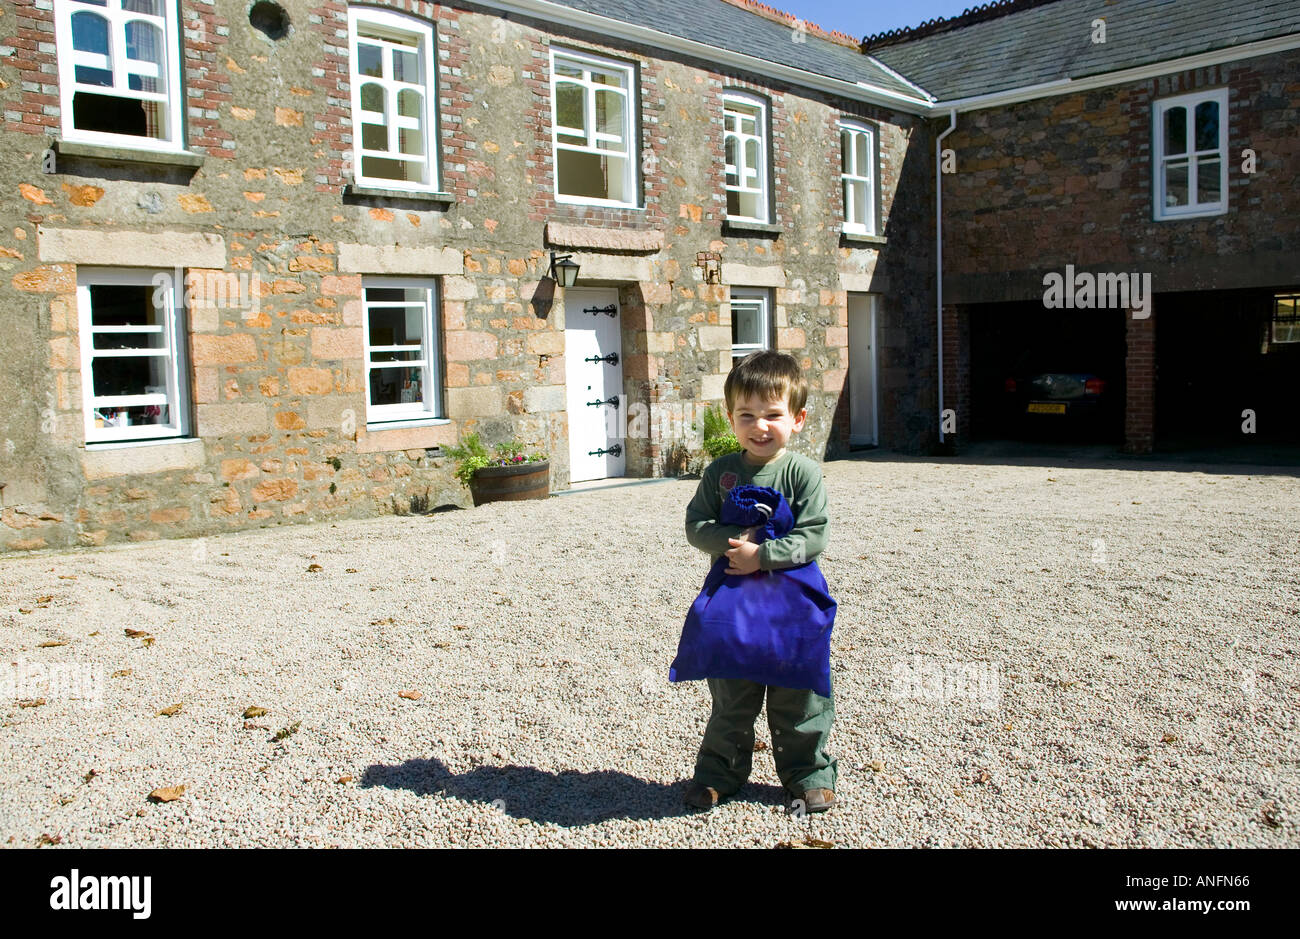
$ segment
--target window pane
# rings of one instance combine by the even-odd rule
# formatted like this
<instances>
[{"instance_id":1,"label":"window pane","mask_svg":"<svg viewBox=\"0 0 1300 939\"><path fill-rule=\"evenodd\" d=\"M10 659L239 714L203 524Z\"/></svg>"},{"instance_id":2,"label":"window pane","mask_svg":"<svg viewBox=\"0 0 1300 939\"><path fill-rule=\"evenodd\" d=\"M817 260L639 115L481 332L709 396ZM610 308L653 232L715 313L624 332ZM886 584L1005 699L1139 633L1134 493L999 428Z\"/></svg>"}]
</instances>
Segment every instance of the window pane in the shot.
<instances>
[{"instance_id":1,"label":"window pane","mask_svg":"<svg viewBox=\"0 0 1300 939\"><path fill-rule=\"evenodd\" d=\"M621 142L623 135L623 97L621 93L601 90L596 92L595 99L596 128L598 132L618 136L621 143L601 142L602 147L621 151L625 148Z\"/></svg>"},{"instance_id":2,"label":"window pane","mask_svg":"<svg viewBox=\"0 0 1300 939\"><path fill-rule=\"evenodd\" d=\"M405 117L417 118L421 117L423 97L421 93L412 89L400 90L397 97L398 114Z\"/></svg>"},{"instance_id":3,"label":"window pane","mask_svg":"<svg viewBox=\"0 0 1300 939\"><path fill-rule=\"evenodd\" d=\"M423 402L423 367L383 367L372 369L370 373L371 405L384 405Z\"/></svg>"},{"instance_id":4,"label":"window pane","mask_svg":"<svg viewBox=\"0 0 1300 939\"><path fill-rule=\"evenodd\" d=\"M841 173L852 173L851 155L852 143L852 136L848 130L841 130Z\"/></svg>"},{"instance_id":5,"label":"window pane","mask_svg":"<svg viewBox=\"0 0 1300 939\"><path fill-rule=\"evenodd\" d=\"M358 61L357 70L360 75L375 77L382 77L382 49L377 46L365 43L358 43Z\"/></svg>"},{"instance_id":6,"label":"window pane","mask_svg":"<svg viewBox=\"0 0 1300 939\"><path fill-rule=\"evenodd\" d=\"M73 15L71 19L74 49L105 56L104 64L108 65L109 42L107 21L99 15L88 12L80 12ZM83 84L111 87L113 83L111 70L104 68L96 68L89 65L77 64L74 70L74 81Z\"/></svg>"},{"instance_id":7,"label":"window pane","mask_svg":"<svg viewBox=\"0 0 1300 939\"><path fill-rule=\"evenodd\" d=\"M601 157L601 162L607 196L608 199L630 203L631 199L625 187L625 173L627 166L626 157L610 155Z\"/></svg>"},{"instance_id":8,"label":"window pane","mask_svg":"<svg viewBox=\"0 0 1300 939\"><path fill-rule=\"evenodd\" d=\"M1195 134L1197 150L1211 150L1219 148L1219 103L1214 101L1206 101L1197 105L1195 109Z\"/></svg>"},{"instance_id":9,"label":"window pane","mask_svg":"<svg viewBox=\"0 0 1300 939\"><path fill-rule=\"evenodd\" d=\"M613 198L610 194L606 179L609 158L593 153L583 153L565 150L559 150L556 154L558 192L563 195L584 198L600 199Z\"/></svg>"},{"instance_id":10,"label":"window pane","mask_svg":"<svg viewBox=\"0 0 1300 939\"><path fill-rule=\"evenodd\" d=\"M421 129L399 128L399 150L403 155L424 156L424 135Z\"/></svg>"},{"instance_id":11,"label":"window pane","mask_svg":"<svg viewBox=\"0 0 1300 939\"><path fill-rule=\"evenodd\" d=\"M1165 165L1165 203L1166 207L1183 206L1188 204L1188 185L1189 171L1187 161Z\"/></svg>"},{"instance_id":12,"label":"window pane","mask_svg":"<svg viewBox=\"0 0 1300 939\"><path fill-rule=\"evenodd\" d=\"M760 203L758 195L754 193L740 193L737 200L738 210L735 214L743 217L760 219L765 217L765 212L760 211Z\"/></svg>"},{"instance_id":13,"label":"window pane","mask_svg":"<svg viewBox=\"0 0 1300 939\"><path fill-rule=\"evenodd\" d=\"M123 10L130 12L140 13L157 17L162 18L164 15L161 5L161 0L122 0L121 6Z\"/></svg>"},{"instance_id":14,"label":"window pane","mask_svg":"<svg viewBox=\"0 0 1300 939\"><path fill-rule=\"evenodd\" d=\"M563 76L582 79L584 69L574 64L563 60L557 59L555 65L555 74L558 76Z\"/></svg>"},{"instance_id":15,"label":"window pane","mask_svg":"<svg viewBox=\"0 0 1300 939\"><path fill-rule=\"evenodd\" d=\"M399 50L393 50L393 78L398 81L416 84L421 83L419 59L415 53Z\"/></svg>"},{"instance_id":16,"label":"window pane","mask_svg":"<svg viewBox=\"0 0 1300 939\"><path fill-rule=\"evenodd\" d=\"M856 211L856 207L854 202L853 185L849 180L843 179L843 195L845 218L846 221L852 223L856 221L855 215Z\"/></svg>"},{"instance_id":17,"label":"window pane","mask_svg":"<svg viewBox=\"0 0 1300 939\"><path fill-rule=\"evenodd\" d=\"M869 140L866 134L859 133L855 134L856 152L856 165L855 163L856 174L865 177L870 175L870 164L868 152L868 146Z\"/></svg>"},{"instance_id":18,"label":"window pane","mask_svg":"<svg viewBox=\"0 0 1300 939\"><path fill-rule=\"evenodd\" d=\"M735 168L737 163L737 141L735 137L731 136L727 136L724 141L725 155L725 162L728 167ZM728 184L733 185L737 182L734 174L728 173Z\"/></svg>"},{"instance_id":19,"label":"window pane","mask_svg":"<svg viewBox=\"0 0 1300 939\"><path fill-rule=\"evenodd\" d=\"M368 83L361 86L360 97L362 111L385 114L385 96L384 89L381 85L374 83Z\"/></svg>"},{"instance_id":20,"label":"window pane","mask_svg":"<svg viewBox=\"0 0 1300 939\"><path fill-rule=\"evenodd\" d=\"M868 183L861 181L856 181L851 184L854 213L850 220L856 224L866 225L868 221L868 207L870 206L868 190Z\"/></svg>"},{"instance_id":21,"label":"window pane","mask_svg":"<svg viewBox=\"0 0 1300 939\"><path fill-rule=\"evenodd\" d=\"M418 183L424 183L424 164L388 158L363 156L361 163L363 176L375 179L386 179Z\"/></svg>"},{"instance_id":22,"label":"window pane","mask_svg":"<svg viewBox=\"0 0 1300 939\"><path fill-rule=\"evenodd\" d=\"M155 25L142 21L133 21L126 24L127 53L128 59L151 63L156 71L156 76L128 74L128 87L133 90L157 93L162 90L160 79L164 74L164 53L162 32Z\"/></svg>"},{"instance_id":23,"label":"window pane","mask_svg":"<svg viewBox=\"0 0 1300 939\"><path fill-rule=\"evenodd\" d=\"M1164 110L1164 154L1169 155L1186 153L1186 109L1182 107L1175 107Z\"/></svg>"},{"instance_id":24,"label":"window pane","mask_svg":"<svg viewBox=\"0 0 1300 939\"><path fill-rule=\"evenodd\" d=\"M746 142L745 153L745 168L743 172L743 185L752 187L758 185L757 170L759 163L758 141L751 139Z\"/></svg>"},{"instance_id":25,"label":"window pane","mask_svg":"<svg viewBox=\"0 0 1300 939\"><path fill-rule=\"evenodd\" d=\"M601 72L592 72L591 79L593 83L613 87L623 88L626 75Z\"/></svg>"},{"instance_id":26,"label":"window pane","mask_svg":"<svg viewBox=\"0 0 1300 939\"><path fill-rule=\"evenodd\" d=\"M1221 161L1217 158L1200 158L1197 164L1197 203L1216 203L1220 201Z\"/></svg>"},{"instance_id":27,"label":"window pane","mask_svg":"<svg viewBox=\"0 0 1300 939\"><path fill-rule=\"evenodd\" d=\"M753 301L744 301L732 300L731 305L732 327L732 341L734 345L753 345L762 343L761 326L761 306Z\"/></svg>"},{"instance_id":28,"label":"window pane","mask_svg":"<svg viewBox=\"0 0 1300 939\"><path fill-rule=\"evenodd\" d=\"M556 104L557 126L581 131L585 131L584 91L582 87L568 82L560 82L556 88Z\"/></svg>"},{"instance_id":29,"label":"window pane","mask_svg":"<svg viewBox=\"0 0 1300 939\"><path fill-rule=\"evenodd\" d=\"M383 151L388 151L388 130L386 126L373 124L362 124L362 146L364 150Z\"/></svg>"}]
</instances>

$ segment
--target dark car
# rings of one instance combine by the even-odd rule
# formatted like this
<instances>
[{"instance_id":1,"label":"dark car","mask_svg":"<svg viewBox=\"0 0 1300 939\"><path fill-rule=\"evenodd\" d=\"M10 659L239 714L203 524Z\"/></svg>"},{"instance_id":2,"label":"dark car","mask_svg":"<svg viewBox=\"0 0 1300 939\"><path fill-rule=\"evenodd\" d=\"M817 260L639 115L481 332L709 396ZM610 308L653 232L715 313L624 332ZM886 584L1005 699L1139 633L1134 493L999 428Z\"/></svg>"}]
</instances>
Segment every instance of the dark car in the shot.
<instances>
[{"instance_id":1,"label":"dark car","mask_svg":"<svg viewBox=\"0 0 1300 939\"><path fill-rule=\"evenodd\" d=\"M1056 436L1055 431L1060 431L1071 437L1094 436L1107 433L1114 414L1114 392L1110 390L1111 382L1094 371L1062 369L1058 367L1041 370L1022 368L1004 379L1003 412L1008 431L1019 434Z\"/></svg>"}]
</instances>

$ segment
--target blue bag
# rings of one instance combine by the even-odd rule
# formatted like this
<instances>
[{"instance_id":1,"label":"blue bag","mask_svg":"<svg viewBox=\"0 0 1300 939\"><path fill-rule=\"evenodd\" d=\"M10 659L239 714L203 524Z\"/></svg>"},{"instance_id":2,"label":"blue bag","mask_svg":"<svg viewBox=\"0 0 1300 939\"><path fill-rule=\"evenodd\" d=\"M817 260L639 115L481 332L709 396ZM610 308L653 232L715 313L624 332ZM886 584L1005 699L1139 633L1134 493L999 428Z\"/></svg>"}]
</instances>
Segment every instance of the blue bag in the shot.
<instances>
[{"instance_id":1,"label":"blue bag","mask_svg":"<svg viewBox=\"0 0 1300 939\"><path fill-rule=\"evenodd\" d=\"M828 586L815 560L793 568L742 575L727 575L728 559L724 556L713 565L699 594L689 610L669 678L672 682L710 678L745 679L766 685L810 689L826 698L831 695L829 654L831 633L837 604L828 594ZM794 527L794 518L784 495L769 487L745 485L732 488L723 504L718 522L723 524L762 527L755 532L755 543L782 537Z\"/></svg>"}]
</instances>

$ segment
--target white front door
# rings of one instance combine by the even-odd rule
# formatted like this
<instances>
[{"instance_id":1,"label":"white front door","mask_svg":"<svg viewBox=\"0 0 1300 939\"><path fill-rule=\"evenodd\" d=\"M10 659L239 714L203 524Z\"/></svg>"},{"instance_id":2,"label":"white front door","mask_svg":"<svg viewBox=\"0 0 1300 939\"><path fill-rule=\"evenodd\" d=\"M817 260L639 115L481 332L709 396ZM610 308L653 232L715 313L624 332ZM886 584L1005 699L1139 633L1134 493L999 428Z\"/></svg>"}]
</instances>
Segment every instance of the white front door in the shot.
<instances>
[{"instance_id":1,"label":"white front door","mask_svg":"<svg viewBox=\"0 0 1300 939\"><path fill-rule=\"evenodd\" d=\"M625 424L622 367L621 330L617 288L568 288L564 298L565 328L565 360L570 450L570 482L624 476L626 461L624 430Z\"/></svg>"},{"instance_id":2,"label":"white front door","mask_svg":"<svg viewBox=\"0 0 1300 939\"><path fill-rule=\"evenodd\" d=\"M848 306L850 413L850 446L872 446L878 444L876 397L876 363L875 348L876 296L871 294L848 293Z\"/></svg>"}]
</instances>

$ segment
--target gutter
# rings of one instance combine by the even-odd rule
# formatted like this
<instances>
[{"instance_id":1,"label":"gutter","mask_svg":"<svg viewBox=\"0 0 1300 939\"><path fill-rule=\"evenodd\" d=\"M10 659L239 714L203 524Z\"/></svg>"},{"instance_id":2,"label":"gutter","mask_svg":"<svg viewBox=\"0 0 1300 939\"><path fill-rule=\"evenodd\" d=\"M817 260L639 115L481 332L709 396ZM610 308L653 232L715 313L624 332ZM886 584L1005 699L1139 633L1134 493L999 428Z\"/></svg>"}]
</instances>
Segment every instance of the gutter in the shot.
<instances>
[{"instance_id":1,"label":"gutter","mask_svg":"<svg viewBox=\"0 0 1300 939\"><path fill-rule=\"evenodd\" d=\"M943 369L943 260L942 225L942 178L941 163L942 141L955 130L957 112L955 108L949 111L950 125L936 138L935 151L935 165L936 179L935 183L936 247L936 298L938 373L938 401L939 441L941 445L945 442L943 423L944 400Z\"/></svg>"}]
</instances>

